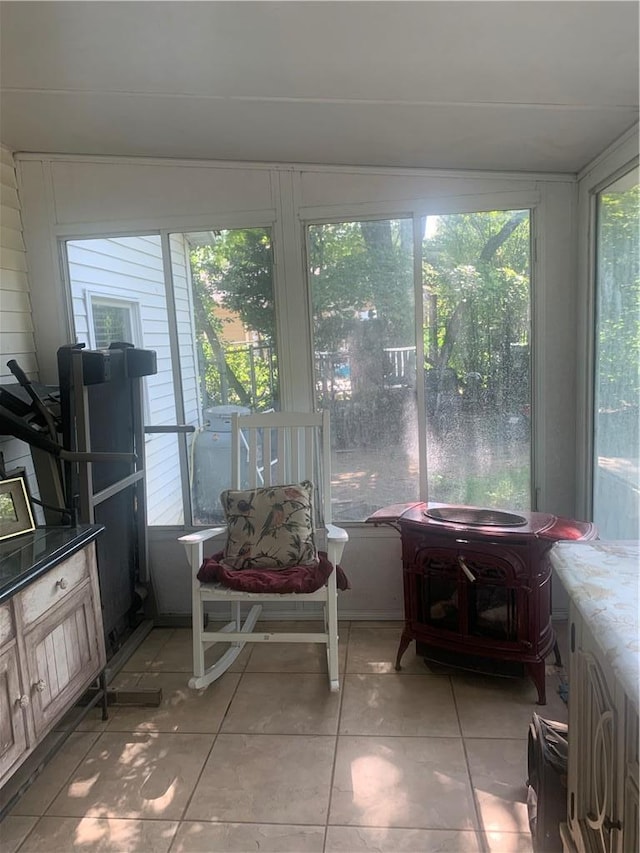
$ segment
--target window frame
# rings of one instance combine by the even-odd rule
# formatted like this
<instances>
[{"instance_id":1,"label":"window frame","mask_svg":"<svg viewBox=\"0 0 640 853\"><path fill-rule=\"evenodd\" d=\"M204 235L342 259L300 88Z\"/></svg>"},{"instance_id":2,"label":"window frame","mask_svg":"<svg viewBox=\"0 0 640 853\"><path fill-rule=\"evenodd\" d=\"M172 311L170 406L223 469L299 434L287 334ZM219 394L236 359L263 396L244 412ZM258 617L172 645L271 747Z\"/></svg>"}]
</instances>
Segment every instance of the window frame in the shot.
<instances>
[{"instance_id":1,"label":"window frame","mask_svg":"<svg viewBox=\"0 0 640 853\"><path fill-rule=\"evenodd\" d=\"M161 227L149 227L149 219L140 219L140 228L132 227L130 220L125 229L105 227L105 223L58 230L55 238L62 249L62 275L67 303L70 329L74 328L68 267L64 243L74 240L143 236L161 237L166 303L173 306L173 281L170 252L170 235L207 230L264 227L271 229L273 244L274 293L276 316L276 345L280 375L281 404L283 409L302 410L315 405L313 390L313 322L310 291L306 282L307 259L306 230L308 225L384 219L411 218L414 223L414 280L416 291L421 293L421 243L416 244L416 233L420 233L420 219L425 216L521 209L530 210L531 245L531 395L532 413L531 436L531 506L534 511L541 488L537 464L537 423L540 417L539 392L536 376L545 372L538 368L539 350L537 339L544 325L540 324L536 280L536 233L539 207L545 203L544 194L532 182L529 187L484 193L454 194L389 202L344 203L320 207L285 203L284 193L281 207L276 210L242 212L232 211L227 215L165 217ZM189 492L188 451L187 436L179 433L177 439L180 450L185 526L193 526L190 501L185 498ZM309 344L305 353L291 345L289 331L295 329L297 343L300 336L300 322L304 322ZM305 278L293 311L290 305L292 271ZM179 373L177 341L173 340L170 321L170 343L174 370ZM422 347L422 317L416 315L416 323L420 330L416 337L417 346ZM421 474L419 484L421 500L427 500L425 479ZM182 392L174 391L177 416L183 404ZM365 527L364 521L345 522L346 526ZM300 382L303 371L306 377L305 390ZM419 430L426 431L419 418ZM419 383L418 394L425 394ZM174 311L169 311L169 319L174 318Z\"/></svg>"}]
</instances>

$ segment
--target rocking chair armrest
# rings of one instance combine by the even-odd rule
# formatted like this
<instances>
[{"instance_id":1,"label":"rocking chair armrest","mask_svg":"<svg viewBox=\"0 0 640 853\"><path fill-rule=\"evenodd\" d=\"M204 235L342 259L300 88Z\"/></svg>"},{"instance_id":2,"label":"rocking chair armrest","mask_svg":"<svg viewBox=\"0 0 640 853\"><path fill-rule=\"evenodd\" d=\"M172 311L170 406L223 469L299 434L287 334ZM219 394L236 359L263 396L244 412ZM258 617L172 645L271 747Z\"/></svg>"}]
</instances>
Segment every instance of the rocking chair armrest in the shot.
<instances>
[{"instance_id":1,"label":"rocking chair armrest","mask_svg":"<svg viewBox=\"0 0 640 853\"><path fill-rule=\"evenodd\" d=\"M345 543L349 541L349 536L347 531L339 527L332 524L326 524L325 527L327 534L328 541L333 542L340 542Z\"/></svg>"},{"instance_id":2,"label":"rocking chair armrest","mask_svg":"<svg viewBox=\"0 0 640 853\"><path fill-rule=\"evenodd\" d=\"M194 531L179 538L178 541L188 546L204 542L216 536L226 533L227 527L217 527L203 530Z\"/></svg>"}]
</instances>

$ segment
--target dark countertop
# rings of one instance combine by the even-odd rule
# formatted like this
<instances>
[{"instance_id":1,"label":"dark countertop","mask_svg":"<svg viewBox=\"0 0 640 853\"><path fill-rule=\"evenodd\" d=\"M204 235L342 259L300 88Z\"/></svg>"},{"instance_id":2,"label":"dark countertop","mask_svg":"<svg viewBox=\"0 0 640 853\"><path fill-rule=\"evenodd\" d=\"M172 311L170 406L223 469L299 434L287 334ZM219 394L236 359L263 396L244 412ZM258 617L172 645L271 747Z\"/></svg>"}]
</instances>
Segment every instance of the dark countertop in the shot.
<instances>
[{"instance_id":1,"label":"dark countertop","mask_svg":"<svg viewBox=\"0 0 640 853\"><path fill-rule=\"evenodd\" d=\"M85 524L72 527L40 527L31 532L0 542L0 603L10 598L33 581L94 540L106 528L97 524Z\"/></svg>"}]
</instances>

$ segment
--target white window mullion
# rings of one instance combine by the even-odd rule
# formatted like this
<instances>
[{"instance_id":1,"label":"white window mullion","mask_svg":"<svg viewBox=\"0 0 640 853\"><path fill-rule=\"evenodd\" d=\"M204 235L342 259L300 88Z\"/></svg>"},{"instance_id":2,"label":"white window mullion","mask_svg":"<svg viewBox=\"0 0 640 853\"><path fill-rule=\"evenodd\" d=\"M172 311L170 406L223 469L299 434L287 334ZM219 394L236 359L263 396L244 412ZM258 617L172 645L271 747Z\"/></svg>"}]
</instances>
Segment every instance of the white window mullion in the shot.
<instances>
[{"instance_id":1,"label":"white window mullion","mask_svg":"<svg viewBox=\"0 0 640 853\"><path fill-rule=\"evenodd\" d=\"M173 379L174 399L177 424L185 424L185 414L183 388L180 359L173 276L171 258L170 233L164 230L161 235L162 259L165 287L171 358L171 367ZM191 493L189 481L189 463L186 433L179 432L175 435L178 443L178 455L179 459L184 518L185 525L192 524L192 516Z\"/></svg>"},{"instance_id":2,"label":"white window mullion","mask_svg":"<svg viewBox=\"0 0 640 853\"><path fill-rule=\"evenodd\" d=\"M422 238L425 226L425 216L413 215L413 247L414 269L416 359L416 401L418 415L417 419L419 454L418 458L419 496L421 501L428 502L428 464L426 419L424 337L423 329L424 319L423 289L422 252Z\"/></svg>"}]
</instances>

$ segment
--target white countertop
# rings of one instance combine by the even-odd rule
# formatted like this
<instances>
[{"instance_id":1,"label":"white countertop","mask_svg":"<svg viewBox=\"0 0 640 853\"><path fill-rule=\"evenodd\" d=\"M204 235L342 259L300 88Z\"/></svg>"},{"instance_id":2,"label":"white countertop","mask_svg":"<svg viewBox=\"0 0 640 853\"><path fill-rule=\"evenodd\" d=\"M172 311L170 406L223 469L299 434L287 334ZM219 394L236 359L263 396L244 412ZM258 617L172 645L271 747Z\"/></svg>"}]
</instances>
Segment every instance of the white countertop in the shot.
<instances>
[{"instance_id":1,"label":"white countertop","mask_svg":"<svg viewBox=\"0 0 640 853\"><path fill-rule=\"evenodd\" d=\"M551 564L578 610L590 629L603 654L603 658L609 663L629 698L640 707L640 648L639 625L640 549L639 541L597 541L586 542L557 542L550 551Z\"/></svg>"}]
</instances>

